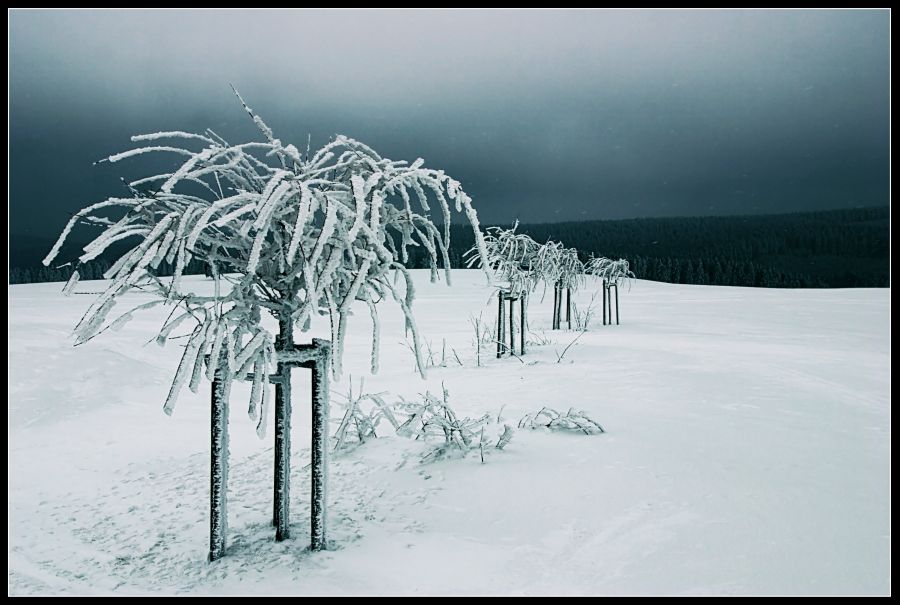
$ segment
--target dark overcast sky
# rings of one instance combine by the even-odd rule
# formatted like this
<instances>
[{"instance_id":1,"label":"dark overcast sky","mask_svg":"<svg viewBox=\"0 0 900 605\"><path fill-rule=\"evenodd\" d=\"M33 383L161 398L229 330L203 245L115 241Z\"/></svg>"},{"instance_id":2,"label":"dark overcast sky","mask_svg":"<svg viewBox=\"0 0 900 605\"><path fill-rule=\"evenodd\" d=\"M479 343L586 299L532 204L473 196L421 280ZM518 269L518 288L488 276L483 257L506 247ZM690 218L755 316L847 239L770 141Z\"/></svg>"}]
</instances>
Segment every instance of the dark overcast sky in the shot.
<instances>
[{"instance_id":1,"label":"dark overcast sky","mask_svg":"<svg viewBox=\"0 0 900 605\"><path fill-rule=\"evenodd\" d=\"M56 233L73 210L123 191L117 177L144 173L140 162L92 165L95 160L131 146L129 135L160 130L200 130L209 126L232 142L259 137L227 87L231 81L283 140L304 148L309 132L315 147L337 132L360 139L392 159L423 159L462 181L485 221L499 222L778 212L889 204L889 14L884 11L458 11L15 11L10 12L10 230L13 235Z\"/></svg>"}]
</instances>

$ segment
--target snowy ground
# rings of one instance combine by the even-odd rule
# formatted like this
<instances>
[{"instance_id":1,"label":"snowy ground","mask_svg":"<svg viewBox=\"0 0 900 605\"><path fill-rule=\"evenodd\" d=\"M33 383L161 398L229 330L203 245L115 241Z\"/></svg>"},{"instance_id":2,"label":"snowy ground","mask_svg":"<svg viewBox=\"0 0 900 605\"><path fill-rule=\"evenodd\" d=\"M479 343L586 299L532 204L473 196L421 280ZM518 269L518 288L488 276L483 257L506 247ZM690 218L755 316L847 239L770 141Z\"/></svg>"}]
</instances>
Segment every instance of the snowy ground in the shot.
<instances>
[{"instance_id":1,"label":"snowy ground","mask_svg":"<svg viewBox=\"0 0 900 605\"><path fill-rule=\"evenodd\" d=\"M9 593L14 594L80 593L467 594L890 594L890 452L891 448L889 290L775 290L671 285L639 281L621 296L623 325L603 328L598 319L558 364L557 355L577 334L549 331L550 301L535 301L531 311L533 339L544 332L554 343L532 347L525 359L492 359L485 349L486 367L475 367L474 333L467 318L483 309L488 322L495 312L481 274L457 270L453 288L429 284L419 271L416 308L423 335L439 354L444 338L464 364L431 369L426 382L414 376L398 310L383 308L382 373L366 379L365 390L409 397L446 385L457 412L473 416L489 411L512 423L543 406L585 409L606 427L607 434L592 436L520 430L503 452L421 464L424 444L392 435L333 458L330 512L331 552L308 553L308 376L296 371L291 541L275 544L271 524L271 434L260 442L244 412L248 388L233 389L229 555L215 564L206 564L208 487L208 384L197 396L185 391L171 419L160 410L180 353L175 341L164 350L148 342L164 317L151 312L76 349L66 337L92 297L61 297L58 283L9 288ZM334 400L368 371L368 312L351 319L344 378L334 385ZM585 307L593 286L577 296ZM98 290L97 282L86 282L79 289Z\"/></svg>"}]
</instances>

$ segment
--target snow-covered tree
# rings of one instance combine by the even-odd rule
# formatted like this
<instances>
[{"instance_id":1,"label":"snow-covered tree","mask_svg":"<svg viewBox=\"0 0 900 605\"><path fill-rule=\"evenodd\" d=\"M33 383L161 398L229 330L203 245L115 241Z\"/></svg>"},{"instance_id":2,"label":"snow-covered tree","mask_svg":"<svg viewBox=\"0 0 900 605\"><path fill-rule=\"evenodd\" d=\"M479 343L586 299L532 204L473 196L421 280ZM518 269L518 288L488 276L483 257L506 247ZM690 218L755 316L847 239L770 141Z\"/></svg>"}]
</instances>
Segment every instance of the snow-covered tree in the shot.
<instances>
[{"instance_id":1,"label":"snow-covered tree","mask_svg":"<svg viewBox=\"0 0 900 605\"><path fill-rule=\"evenodd\" d=\"M604 257L596 257L589 260L585 265L585 273L599 277L602 281L603 301L603 324L612 323L613 300L612 295L613 289L615 293L615 303L616 323L619 324L618 286L622 283L635 278L634 273L629 269L629 262L625 259L614 260Z\"/></svg>"},{"instance_id":2,"label":"snow-covered tree","mask_svg":"<svg viewBox=\"0 0 900 605\"><path fill-rule=\"evenodd\" d=\"M520 351L523 355L525 351L527 316L527 295L534 290L541 278L536 263L536 254L540 247L528 234L516 233L518 222L510 229L495 227L488 228L484 236L484 247L487 259L483 258L478 243L466 253L467 267L480 266L491 271L494 276L494 283L498 292L497 336L497 356L500 357L506 348L504 300L509 301L509 351L514 353L515 341L514 301L520 301Z\"/></svg>"},{"instance_id":3,"label":"snow-covered tree","mask_svg":"<svg viewBox=\"0 0 900 605\"><path fill-rule=\"evenodd\" d=\"M560 329L562 315L563 291L566 293L566 323L571 324L571 298L572 292L577 290L583 280L584 267L575 248L566 248L559 242L548 241L535 253L535 264L545 284L553 284L554 290L554 295L552 329Z\"/></svg>"},{"instance_id":4,"label":"snow-covered tree","mask_svg":"<svg viewBox=\"0 0 900 605\"><path fill-rule=\"evenodd\" d=\"M419 370L424 373L412 307L414 288L404 264L409 246L421 246L428 252L434 279L441 264L449 284L448 240L452 206L472 223L480 254L486 254L475 211L459 183L439 170L424 168L421 158L411 163L384 158L362 142L340 135L314 153L283 144L260 118L244 105L266 140L232 145L214 133L162 132L132 137L132 141L149 144L106 158L111 163L150 153L173 153L187 158L175 171L132 180L130 197L114 197L90 206L73 216L43 264L49 265L76 224L101 227L101 233L84 248L80 263L96 258L112 244L131 237L137 240L104 275L111 282L75 327L76 343L83 343L111 326L120 327L139 309L169 305L178 309L160 332L158 342L162 345L176 328L186 322L193 326L164 410L169 414L185 381L195 391L202 375L211 377L223 362L229 377L260 376L277 361L274 338L260 323L261 311L267 311L279 321L282 339L293 339L287 329L292 324L305 329L315 314L327 314L331 321L335 375L340 373L344 337L351 303L362 300L373 316L372 370L378 371L378 327L376 303L390 296L400 305L412 334ZM211 265L215 285L213 295L199 295L187 288L182 279L184 267L194 257ZM155 300L128 311L110 323L106 321L121 296L134 289L158 295ZM173 278L159 278L155 271L164 260L176 265ZM442 230L428 216L433 204L442 217ZM253 415L263 397L256 389L250 403ZM69 293L79 278L77 269L65 289ZM178 140L181 146L163 145L161 140Z\"/></svg>"},{"instance_id":5,"label":"snow-covered tree","mask_svg":"<svg viewBox=\"0 0 900 605\"><path fill-rule=\"evenodd\" d=\"M377 372L379 340L377 303L391 297L404 313L420 373L425 373L412 307L415 288L404 265L410 245L425 249L435 279L441 266L450 280L448 250L452 209L465 215L473 230L480 255L487 256L475 209L460 183L439 170L426 168L422 159L410 162L386 159L364 143L339 135L315 152L285 143L237 96L262 134L262 141L232 144L215 133L161 132L131 137L140 146L105 159L113 163L150 154L171 154L184 160L174 170L130 181L128 196L112 197L83 209L72 217L43 263L49 266L74 228L81 225L101 229L77 261L87 263L118 242L133 242L104 275L110 285L95 299L75 329L76 345L85 342L109 328L120 328L136 311L164 305L174 309L156 339L162 346L178 327L188 326L187 340L163 410L170 415L185 383L195 393L204 377L226 383L252 375L249 413L262 437L265 431L268 377L275 369L280 377L287 373L278 355L294 351L295 327L305 331L316 314L330 317L332 368L339 376L347 322L354 300L367 304L373 321L371 369ZM186 264L196 258L208 264L213 277L213 293L196 293L182 278ZM156 296L110 321L113 308L133 289ZM268 332L260 318L267 312L279 323L278 335ZM164 261L175 266L174 277L162 278L157 270ZM79 277L77 269L64 289L71 292ZM440 215L442 228L431 221L430 212ZM280 433L276 408L276 441Z\"/></svg>"},{"instance_id":6,"label":"snow-covered tree","mask_svg":"<svg viewBox=\"0 0 900 605\"><path fill-rule=\"evenodd\" d=\"M487 263L495 278L495 285L515 297L533 291L540 278L537 272L535 254L541 246L525 233L516 233L518 222L510 230L497 227L489 227L483 237L485 247ZM482 266L482 260L478 245L466 252L467 267Z\"/></svg>"},{"instance_id":7,"label":"snow-covered tree","mask_svg":"<svg viewBox=\"0 0 900 605\"><path fill-rule=\"evenodd\" d=\"M606 280L610 285L618 285L636 277L629 267L629 262L625 259L620 259L616 261L603 257L590 258L585 265L584 273L599 277Z\"/></svg>"}]
</instances>

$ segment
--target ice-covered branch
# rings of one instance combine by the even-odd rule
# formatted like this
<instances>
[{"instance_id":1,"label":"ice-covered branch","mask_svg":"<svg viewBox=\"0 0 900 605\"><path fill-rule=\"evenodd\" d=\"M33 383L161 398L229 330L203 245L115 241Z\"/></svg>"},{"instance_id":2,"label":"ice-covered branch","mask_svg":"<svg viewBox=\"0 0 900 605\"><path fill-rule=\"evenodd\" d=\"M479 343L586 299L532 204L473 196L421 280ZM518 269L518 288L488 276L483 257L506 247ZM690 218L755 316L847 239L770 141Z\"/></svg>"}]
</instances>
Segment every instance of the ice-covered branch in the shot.
<instances>
[{"instance_id":1,"label":"ice-covered branch","mask_svg":"<svg viewBox=\"0 0 900 605\"><path fill-rule=\"evenodd\" d=\"M491 275L495 267L488 258L490 238L482 238L476 212L459 182L417 160L411 163L386 159L364 143L339 135L318 151L301 156L295 146L282 144L270 127L237 96L259 129L264 140L232 145L208 129L203 135L172 130L131 137L145 146L109 156L110 163L167 152L186 156L180 166L166 174L153 173L130 181L134 198L111 198L83 209L71 219L44 262L49 265L77 224L86 221L104 227L80 256L84 262L116 248L110 245L133 241L105 275L111 281L75 328L78 343L99 334L117 300L136 287L156 295L166 304L182 308L161 330L158 341L164 344L176 324L194 320L164 409L170 414L184 382L195 389L202 377L212 377L226 358L225 380L240 378L252 369L255 378L277 361L274 336L263 329L259 316L262 308L280 320L289 318L304 330L318 313L332 316L334 368L339 371L349 310L356 300L368 306L374 324L372 369L377 368L377 302L391 296L403 311L418 352L418 338L412 306L414 290L408 274L402 287L389 277L408 257L408 247L423 249L435 275L439 267L449 271L449 225L453 210L464 215L474 231L476 245L471 255ZM199 297L185 288L182 274L193 259L207 264L216 278L216 295ZM514 247L501 253L524 256L534 242L518 235ZM254 411L265 405L264 384L253 387L250 408ZM164 262L174 266L172 278L159 277ZM435 226L428 213L440 212L444 229ZM162 139L175 139L180 147L158 144Z\"/></svg>"}]
</instances>

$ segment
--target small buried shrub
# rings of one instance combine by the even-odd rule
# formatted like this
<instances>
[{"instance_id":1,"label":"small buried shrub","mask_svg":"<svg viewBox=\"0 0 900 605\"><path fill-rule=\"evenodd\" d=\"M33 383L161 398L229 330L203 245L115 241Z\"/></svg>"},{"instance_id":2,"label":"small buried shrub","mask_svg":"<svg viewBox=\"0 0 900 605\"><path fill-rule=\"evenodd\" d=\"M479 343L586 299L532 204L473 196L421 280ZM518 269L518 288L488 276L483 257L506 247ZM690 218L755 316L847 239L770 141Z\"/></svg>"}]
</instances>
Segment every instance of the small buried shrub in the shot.
<instances>
[{"instance_id":1,"label":"small buried shrub","mask_svg":"<svg viewBox=\"0 0 900 605\"><path fill-rule=\"evenodd\" d=\"M535 414L528 414L521 419L518 424L518 428L547 428L553 430L579 430L587 434L606 433L601 425L591 418L583 411L576 411L573 407L564 415L552 408L544 407Z\"/></svg>"},{"instance_id":2,"label":"small buried shrub","mask_svg":"<svg viewBox=\"0 0 900 605\"><path fill-rule=\"evenodd\" d=\"M354 397L352 385L346 398L345 411L334 437L334 450L349 449L362 444L370 438L376 438L379 425L385 420L400 436L419 440L432 446L419 458L422 463L452 457L464 457L474 450L478 450L482 464L489 450L503 450L514 437L515 430L511 425L501 422L500 414L494 419L489 412L475 418L461 417L449 406L449 392L443 388L441 398L427 391L418 401L408 401L402 398L395 403L386 403L384 393L364 394L361 380L359 394ZM603 427L584 412L570 408L565 415L549 407L543 407L539 412L525 415L518 423L518 428L580 431L586 434L605 433ZM491 430L495 437L489 435L491 424L501 428Z\"/></svg>"},{"instance_id":3,"label":"small buried shrub","mask_svg":"<svg viewBox=\"0 0 900 605\"><path fill-rule=\"evenodd\" d=\"M343 404L344 412L333 438L334 451L352 449L379 435L378 426L385 420L398 435L432 443L439 439L437 444L421 458L422 462L435 460L456 454L462 457L474 450L479 450L482 463L487 449L503 449L513 438L514 428L504 423L496 442L485 432L487 425L500 423L500 419L493 420L491 414L486 413L477 418L459 417L449 405L449 392L444 388L441 399L426 391L421 400L412 402L402 399L393 403L385 402L385 393L366 394L363 389L364 383L360 381L359 393L354 396L351 379L351 386Z\"/></svg>"},{"instance_id":4,"label":"small buried shrub","mask_svg":"<svg viewBox=\"0 0 900 605\"><path fill-rule=\"evenodd\" d=\"M359 394L354 398L351 378L349 391L346 400L344 413L334 437L334 450L347 449L363 444L368 439L377 437L377 429L382 420L386 420L396 431L399 425L391 405L387 404L383 398L386 393L364 394L364 381L360 381Z\"/></svg>"},{"instance_id":5,"label":"small buried shrub","mask_svg":"<svg viewBox=\"0 0 900 605\"><path fill-rule=\"evenodd\" d=\"M439 444L422 457L422 461L434 460L455 454L463 456L475 449L479 450L483 463L485 447L489 447L485 432L486 425L492 423L491 414L487 413L477 418L459 417L448 404L449 392L444 388L441 399L426 391L421 402L402 402L396 406L407 413L408 417L397 430L396 434L426 441L440 439ZM504 424L504 430L495 446L496 449L502 449L512 439L512 428Z\"/></svg>"}]
</instances>

